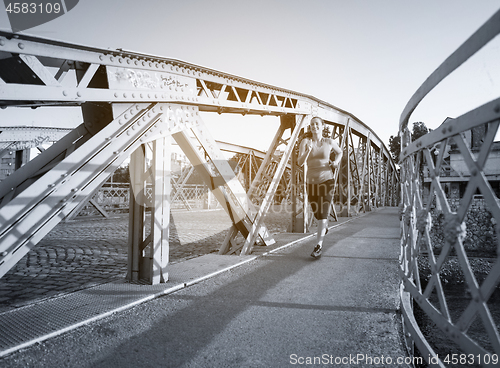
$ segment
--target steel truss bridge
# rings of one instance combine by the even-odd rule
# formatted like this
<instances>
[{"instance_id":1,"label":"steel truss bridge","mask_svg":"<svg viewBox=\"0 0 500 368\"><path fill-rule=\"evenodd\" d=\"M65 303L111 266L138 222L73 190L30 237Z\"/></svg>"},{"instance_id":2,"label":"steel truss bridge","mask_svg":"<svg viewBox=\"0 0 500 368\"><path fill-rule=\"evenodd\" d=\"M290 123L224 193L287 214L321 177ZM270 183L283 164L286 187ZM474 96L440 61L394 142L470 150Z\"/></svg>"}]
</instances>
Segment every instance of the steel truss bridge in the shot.
<instances>
[{"instance_id":1,"label":"steel truss bridge","mask_svg":"<svg viewBox=\"0 0 500 368\"><path fill-rule=\"evenodd\" d=\"M232 220L232 228L220 249L220 253L234 252L237 247L241 255L249 254L256 243L269 245L274 242L263 221L281 183L285 182L292 207L291 221L293 231L306 231L309 223L307 201L304 189L303 174L296 164L296 150L301 134L312 116L320 116L329 124L331 136L338 141L344 151L342 166L337 172L337 215L347 216L379 206L396 205L398 198L398 179L395 166L386 147L372 130L352 114L311 96L257 82L181 61L119 50L106 50L0 31L0 108L20 107L33 108L76 106L81 108L83 122L31 161L27 162L0 183L0 277L5 274L59 222L74 212L82 202L86 201L125 159L130 158L131 186L133 190L129 208L129 255L128 276L129 280L146 279L153 283L166 282L168 278L170 197L172 188L170 160L172 140L179 146ZM280 124L258 170L253 169L248 188L244 188L227 162L220 147L207 128L201 115L207 112L222 114L260 115L278 117ZM151 208L151 232L145 234L146 206ZM152 199L148 202L146 194L148 183L152 185Z\"/></svg>"},{"instance_id":2,"label":"steel truss bridge","mask_svg":"<svg viewBox=\"0 0 500 368\"><path fill-rule=\"evenodd\" d=\"M46 144L52 144L66 135L71 129L67 128L17 126L1 126L0 131L0 182L29 161L33 154L31 150L35 148L40 152L44 152ZM171 178L172 189L171 196L171 206L188 210L209 208L213 205L208 187L202 183L194 184L186 184L196 169L192 166L187 166L182 159L177 159L173 156L173 167L178 166L173 171ZM108 210L128 210L130 190L128 183L116 183L109 180L102 185L85 201L80 202L76 209L64 220L70 220L82 213L97 213L105 217L109 217ZM265 156L265 152L252 148L221 141L216 141L221 150L233 154L232 160L237 164L236 175L247 191L261 163ZM286 187L284 199L289 199L290 190ZM151 187L148 187L147 192L148 203L150 203ZM289 178L290 164L285 171L284 176Z\"/></svg>"},{"instance_id":3,"label":"steel truss bridge","mask_svg":"<svg viewBox=\"0 0 500 368\"><path fill-rule=\"evenodd\" d=\"M196 169L192 166L185 166L179 165L177 170L173 170L171 178L171 191L170 202L171 208L184 209L189 211L195 209L211 209L216 207L218 203L212 197L208 186L204 184L188 184L189 179L193 176ZM128 183L114 183L106 182L86 201L81 202L77 208L64 220L70 220L78 215L87 216L83 213L100 214L105 217L109 217L108 210L128 210L129 204L130 189ZM226 142L216 141L220 149L233 155L231 159L236 165L235 174L247 191L265 156L265 153L259 150ZM147 205L151 206L152 186L146 188ZM289 200L290 188L285 187L285 195L280 199ZM290 172L290 164L282 175L289 178ZM284 187L288 184L281 179Z\"/></svg>"},{"instance_id":4,"label":"steel truss bridge","mask_svg":"<svg viewBox=\"0 0 500 368\"><path fill-rule=\"evenodd\" d=\"M401 296L405 334L408 346L416 346L423 357L437 357L436 344L426 338L413 312L413 306L418 305L425 315L447 339L447 350L428 364L434 367L465 365L497 366L500 353L499 323L500 243L500 202L492 186L493 181L498 184L500 168L498 151L498 142L494 142L500 122L500 99L496 99L454 119L448 119L440 127L412 142L408 128L408 122L413 111L427 94L446 77L500 33L500 10L436 69L410 99L401 116L399 133L402 141L401 166L401 179L402 199L401 210L402 250L400 258ZM479 192L489 217L489 226L481 231L492 236L490 267L486 275L481 276L474 264L473 253L464 240L471 230L466 227L467 217L471 215ZM456 264L464 279L462 301L465 305L458 305L445 285L446 269L450 264ZM460 171L466 188L458 201L453 201L445 189L450 163L450 151L455 156L452 162ZM426 280L422 280L422 274L426 272L423 263L428 263L430 272ZM427 167L427 178L422 175L421 167ZM436 222L436 212L443 218L443 222ZM424 181L430 182L430 189L424 190ZM441 241L435 236L436 232L443 232ZM474 140L475 135L481 138L480 143ZM496 299L492 297L496 290Z\"/></svg>"}]
</instances>

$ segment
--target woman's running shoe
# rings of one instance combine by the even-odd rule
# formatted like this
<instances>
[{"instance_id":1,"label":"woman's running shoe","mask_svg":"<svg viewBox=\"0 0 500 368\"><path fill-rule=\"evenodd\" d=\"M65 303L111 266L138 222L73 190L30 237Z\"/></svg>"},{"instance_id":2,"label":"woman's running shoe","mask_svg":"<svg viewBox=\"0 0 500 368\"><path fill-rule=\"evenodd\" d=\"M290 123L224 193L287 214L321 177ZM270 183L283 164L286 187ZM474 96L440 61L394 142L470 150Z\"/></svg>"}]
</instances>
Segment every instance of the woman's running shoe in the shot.
<instances>
[{"instance_id":1,"label":"woman's running shoe","mask_svg":"<svg viewBox=\"0 0 500 368\"><path fill-rule=\"evenodd\" d=\"M321 257L322 249L321 245L316 245L316 246L311 254L311 257L316 258L317 258Z\"/></svg>"}]
</instances>

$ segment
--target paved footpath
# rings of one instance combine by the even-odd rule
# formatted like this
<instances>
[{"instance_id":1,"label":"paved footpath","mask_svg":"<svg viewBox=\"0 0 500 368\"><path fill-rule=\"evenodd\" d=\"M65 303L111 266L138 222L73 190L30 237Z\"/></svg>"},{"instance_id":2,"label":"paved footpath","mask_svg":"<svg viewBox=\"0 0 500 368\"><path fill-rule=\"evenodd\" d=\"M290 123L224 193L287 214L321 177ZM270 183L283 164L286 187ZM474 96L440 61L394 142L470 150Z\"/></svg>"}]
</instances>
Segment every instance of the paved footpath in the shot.
<instances>
[{"instance_id":1,"label":"paved footpath","mask_svg":"<svg viewBox=\"0 0 500 368\"><path fill-rule=\"evenodd\" d=\"M314 236L309 236L299 242L297 234L284 234L277 239L282 243L294 238L296 242L275 251L248 257L206 255L173 265L177 267L172 286L182 279L187 279L190 272L212 276L178 284L178 288L148 301L101 319L97 319L69 332L0 358L1 367L289 367L293 366L392 367L410 367L400 361L407 357L402 345L398 296L398 278L399 232L397 208L385 208L348 221L331 229L327 237L322 258L314 261L309 255L314 245ZM125 293L115 284L114 293L96 288L80 292L82 301L95 297L102 305L135 293L136 299L141 297L141 290ZM57 324L57 318L70 318L57 309L45 324ZM32 315L32 322L37 321L43 314ZM236 267L235 259L240 259L242 264ZM96 303L88 303L89 308L96 308ZM66 312L76 314L78 308Z\"/></svg>"}]
</instances>

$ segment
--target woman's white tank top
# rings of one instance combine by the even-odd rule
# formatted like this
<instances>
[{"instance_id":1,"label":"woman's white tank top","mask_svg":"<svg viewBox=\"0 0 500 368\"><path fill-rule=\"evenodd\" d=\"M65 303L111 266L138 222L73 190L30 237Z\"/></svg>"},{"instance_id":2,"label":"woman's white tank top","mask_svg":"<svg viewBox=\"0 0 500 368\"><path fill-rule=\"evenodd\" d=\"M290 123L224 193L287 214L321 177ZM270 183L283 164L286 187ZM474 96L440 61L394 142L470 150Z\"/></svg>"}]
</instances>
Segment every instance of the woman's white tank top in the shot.
<instances>
[{"instance_id":1,"label":"woman's white tank top","mask_svg":"<svg viewBox=\"0 0 500 368\"><path fill-rule=\"evenodd\" d=\"M313 184L321 183L334 178L333 173L329 164L330 154L332 149L330 145L325 139L322 139L321 144L319 147L314 146L309 155L307 161L307 182ZM318 161L322 161L320 165L318 165Z\"/></svg>"}]
</instances>

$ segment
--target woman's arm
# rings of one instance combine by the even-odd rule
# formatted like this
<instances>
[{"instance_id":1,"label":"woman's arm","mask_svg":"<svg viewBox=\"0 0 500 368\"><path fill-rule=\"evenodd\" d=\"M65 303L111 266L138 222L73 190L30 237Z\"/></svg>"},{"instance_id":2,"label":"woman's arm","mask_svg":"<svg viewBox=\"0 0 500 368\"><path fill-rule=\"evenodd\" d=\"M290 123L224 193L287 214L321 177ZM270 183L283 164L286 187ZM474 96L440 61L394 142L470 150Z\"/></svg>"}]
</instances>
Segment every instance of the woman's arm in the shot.
<instances>
[{"instance_id":1,"label":"woman's arm","mask_svg":"<svg viewBox=\"0 0 500 368\"><path fill-rule=\"evenodd\" d=\"M297 160L297 165L301 166L305 163L312 149L312 143L310 139L306 138L304 138L301 142L299 148L299 152Z\"/></svg>"},{"instance_id":2,"label":"woman's arm","mask_svg":"<svg viewBox=\"0 0 500 368\"><path fill-rule=\"evenodd\" d=\"M335 158L334 162L330 164L334 167L338 167L342 158L343 153L338 144L332 139L330 139L330 143L332 151L334 151L336 155Z\"/></svg>"}]
</instances>

